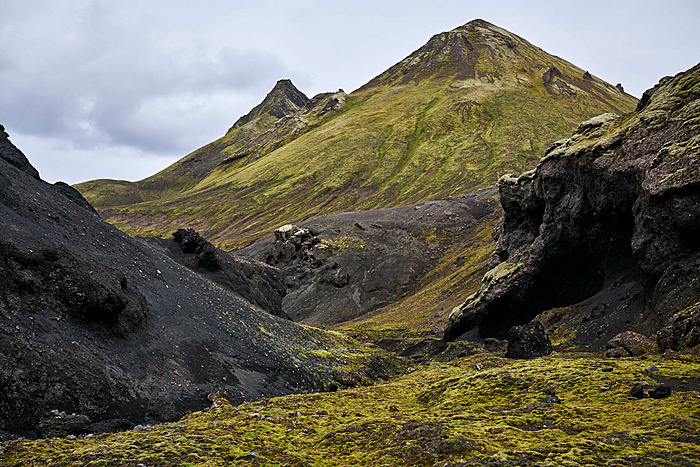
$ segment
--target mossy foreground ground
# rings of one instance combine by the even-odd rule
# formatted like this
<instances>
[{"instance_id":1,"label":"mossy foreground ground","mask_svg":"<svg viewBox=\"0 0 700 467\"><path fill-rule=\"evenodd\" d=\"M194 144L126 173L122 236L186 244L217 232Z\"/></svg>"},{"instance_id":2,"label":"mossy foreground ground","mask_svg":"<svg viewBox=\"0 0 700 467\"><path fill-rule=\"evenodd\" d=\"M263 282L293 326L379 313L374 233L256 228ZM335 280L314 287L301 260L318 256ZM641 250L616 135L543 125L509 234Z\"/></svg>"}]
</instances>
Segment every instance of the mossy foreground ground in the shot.
<instances>
[{"instance_id":1,"label":"mossy foreground ground","mask_svg":"<svg viewBox=\"0 0 700 467\"><path fill-rule=\"evenodd\" d=\"M100 435L89 439L20 441L4 442L0 465L42 465L63 466L94 465L145 466L304 465L314 466L401 465L451 466L466 465L594 465L615 466L700 465L700 395L697 391L700 363L698 357L606 359L590 354L561 354L529 361L510 360L488 353L480 353L444 363L434 362L408 369L405 375L384 383L320 394L295 395L232 406L220 398L215 409L189 414L178 422L149 427L139 431ZM631 386L640 381L657 384L644 370L653 364L660 370L652 375L672 380L681 389L664 399L635 399L630 396ZM544 397L557 395L562 403L543 403Z\"/></svg>"}]
</instances>

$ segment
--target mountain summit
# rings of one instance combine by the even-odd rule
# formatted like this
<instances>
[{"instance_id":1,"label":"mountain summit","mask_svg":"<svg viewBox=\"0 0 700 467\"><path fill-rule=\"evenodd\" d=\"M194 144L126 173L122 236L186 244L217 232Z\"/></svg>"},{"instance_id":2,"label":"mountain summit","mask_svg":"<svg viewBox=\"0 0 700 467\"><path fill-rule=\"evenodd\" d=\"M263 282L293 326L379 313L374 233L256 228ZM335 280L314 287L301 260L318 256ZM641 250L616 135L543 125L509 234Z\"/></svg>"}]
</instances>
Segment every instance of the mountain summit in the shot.
<instances>
[{"instance_id":1,"label":"mountain summit","mask_svg":"<svg viewBox=\"0 0 700 467\"><path fill-rule=\"evenodd\" d=\"M136 235L168 235L179 227L191 227L227 249L243 247L287 222L296 223L333 212L391 207L459 195L492 185L505 173L521 173L534 167L545 149L555 141L568 137L579 122L606 112L621 114L635 109L636 99L584 70L547 53L518 36L480 19L432 37L427 44L349 95L341 91L315 96L293 114L285 113L302 103L289 97L291 83L281 81L259 106L238 122L224 137L190 154L167 169L138 183L95 181L76 186L109 221Z\"/></svg>"},{"instance_id":2,"label":"mountain summit","mask_svg":"<svg viewBox=\"0 0 700 467\"><path fill-rule=\"evenodd\" d=\"M238 119L228 132L230 132L263 115L268 114L278 118L293 114L306 104L310 100L307 96L296 88L290 79L283 79L278 81L274 87L261 103L255 107L247 114Z\"/></svg>"}]
</instances>

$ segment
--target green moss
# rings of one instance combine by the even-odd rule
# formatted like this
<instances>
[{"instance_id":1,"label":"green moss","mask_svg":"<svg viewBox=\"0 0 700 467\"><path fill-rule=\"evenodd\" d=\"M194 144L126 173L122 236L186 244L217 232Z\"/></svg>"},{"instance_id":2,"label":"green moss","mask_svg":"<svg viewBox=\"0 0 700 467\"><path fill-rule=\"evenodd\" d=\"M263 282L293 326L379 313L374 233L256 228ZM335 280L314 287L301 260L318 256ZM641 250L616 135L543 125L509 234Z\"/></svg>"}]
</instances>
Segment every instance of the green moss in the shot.
<instances>
[{"instance_id":1,"label":"green moss","mask_svg":"<svg viewBox=\"0 0 700 467\"><path fill-rule=\"evenodd\" d=\"M0 465L152 465L323 465L346 466L369 465L432 465L439 463L473 462L477 465L537 465L542 466L577 465L680 465L700 462L697 434L700 424L697 410L698 392L679 392L664 400L630 398L630 386L641 380L654 384L643 371L650 361L637 359L611 360L584 354L562 354L529 361L515 361L484 353L446 363L432 362L386 383L328 393L286 396L233 407L220 398L210 411L193 413L176 422L151 427L146 430L100 435L93 439L8 442ZM687 357L680 360L654 361L664 378L700 379L700 360ZM556 393L562 404L543 404L541 399ZM251 461L244 457L253 450L259 455ZM612 366L613 372L603 373L603 367ZM609 380L600 379L603 374L609 375Z\"/></svg>"}]
</instances>

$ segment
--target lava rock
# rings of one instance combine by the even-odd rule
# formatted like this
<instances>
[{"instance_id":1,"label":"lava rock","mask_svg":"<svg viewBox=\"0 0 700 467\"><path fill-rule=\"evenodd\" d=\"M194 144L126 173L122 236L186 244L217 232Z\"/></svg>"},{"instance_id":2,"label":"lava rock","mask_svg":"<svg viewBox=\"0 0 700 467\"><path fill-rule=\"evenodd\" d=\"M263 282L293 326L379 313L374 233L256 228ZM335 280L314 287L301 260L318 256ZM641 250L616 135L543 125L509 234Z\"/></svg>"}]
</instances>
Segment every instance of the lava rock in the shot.
<instances>
[{"instance_id":1,"label":"lava rock","mask_svg":"<svg viewBox=\"0 0 700 467\"><path fill-rule=\"evenodd\" d=\"M626 331L618 334L608 341L607 346L608 350L622 349L626 352L627 356L639 356L651 353L656 351L657 347L654 341L641 334L631 331ZM617 356L620 352L616 350L615 355L609 355L606 352L606 356Z\"/></svg>"},{"instance_id":2,"label":"lava rock","mask_svg":"<svg viewBox=\"0 0 700 467\"><path fill-rule=\"evenodd\" d=\"M630 392L632 396L638 399L645 398L643 397L648 397L647 386L648 385L644 382L639 382L633 386Z\"/></svg>"},{"instance_id":3,"label":"lava rock","mask_svg":"<svg viewBox=\"0 0 700 467\"><path fill-rule=\"evenodd\" d=\"M671 396L672 392L671 388L667 386L660 386L648 392L648 393L651 398L658 399L665 398Z\"/></svg>"},{"instance_id":4,"label":"lava rock","mask_svg":"<svg viewBox=\"0 0 700 467\"><path fill-rule=\"evenodd\" d=\"M286 286L283 274L278 269L267 265L261 262L240 257L217 248L192 229L178 229L173 235L172 239L149 238L142 240L149 244L163 248L163 252L179 263L215 282L227 290L235 293L273 315L289 319L282 309L282 300L286 292Z\"/></svg>"},{"instance_id":5,"label":"lava rock","mask_svg":"<svg viewBox=\"0 0 700 467\"><path fill-rule=\"evenodd\" d=\"M700 135L700 126L681 123L700 117L699 94L694 90L700 74L700 64L687 71L663 80L640 101L638 119L624 120L613 114L605 114L581 123L570 139L557 142L547 150L535 169L517 176L505 175L498 182L503 215L494 232L496 247L480 290L454 310L443 338L453 340L477 328L479 337L502 337L512 324L531 320L544 311L583 303L587 300L603 300L616 277L626 277L643 295L636 301L622 299L602 315L606 328L618 327L632 321L640 329L656 331L675 314L700 302L700 168L695 142ZM699 334L688 332L684 325L690 318L678 318L677 327L663 332L658 342L662 350L681 346L681 336L689 336L693 343ZM543 76L551 93L557 89L558 70L550 67ZM579 320L574 331L585 330L594 323ZM594 336L581 344L597 345Z\"/></svg>"},{"instance_id":6,"label":"lava rock","mask_svg":"<svg viewBox=\"0 0 700 467\"><path fill-rule=\"evenodd\" d=\"M662 352L669 350L679 351L686 348L692 348L700 345L700 304L696 304L680 312L675 314L657 334L657 343Z\"/></svg>"},{"instance_id":7,"label":"lava rock","mask_svg":"<svg viewBox=\"0 0 700 467\"><path fill-rule=\"evenodd\" d=\"M508 344L506 354L506 358L521 359L530 359L551 354L552 350L552 344L544 329L543 325L538 321L534 321L527 324L512 327L508 334Z\"/></svg>"},{"instance_id":8,"label":"lava rock","mask_svg":"<svg viewBox=\"0 0 700 467\"><path fill-rule=\"evenodd\" d=\"M93 432L93 427L90 418L84 415L60 415L42 420L36 426L37 438L52 438L65 437L69 435L81 435Z\"/></svg>"}]
</instances>

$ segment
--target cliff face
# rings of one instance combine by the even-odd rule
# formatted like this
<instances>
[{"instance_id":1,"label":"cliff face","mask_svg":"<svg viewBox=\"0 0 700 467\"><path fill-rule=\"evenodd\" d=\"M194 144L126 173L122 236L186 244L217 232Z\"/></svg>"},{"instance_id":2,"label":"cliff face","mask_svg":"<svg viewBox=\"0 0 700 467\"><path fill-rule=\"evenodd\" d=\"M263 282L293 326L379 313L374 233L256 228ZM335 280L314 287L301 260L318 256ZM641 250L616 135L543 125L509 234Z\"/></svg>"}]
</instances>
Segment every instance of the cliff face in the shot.
<instances>
[{"instance_id":1,"label":"cliff face","mask_svg":"<svg viewBox=\"0 0 700 467\"><path fill-rule=\"evenodd\" d=\"M581 123L570 139L556 142L545 154L536 168L518 177L503 176L498 183L504 213L494 233L496 247L481 289L453 311L444 336L448 340L467 334L472 337L503 336L510 326L529 321L542 312L557 307L568 307L546 316L555 321L575 308L580 334L600 339L623 327L655 332L674 314L700 302L700 74L699 65L671 78L665 78L654 88L646 92L635 112L624 116L605 114Z\"/></svg>"}]
</instances>

